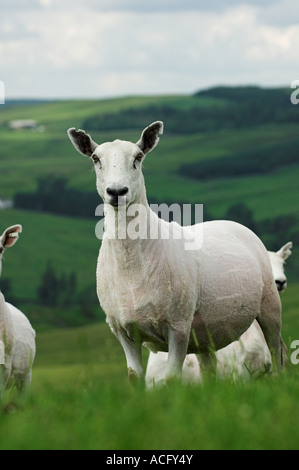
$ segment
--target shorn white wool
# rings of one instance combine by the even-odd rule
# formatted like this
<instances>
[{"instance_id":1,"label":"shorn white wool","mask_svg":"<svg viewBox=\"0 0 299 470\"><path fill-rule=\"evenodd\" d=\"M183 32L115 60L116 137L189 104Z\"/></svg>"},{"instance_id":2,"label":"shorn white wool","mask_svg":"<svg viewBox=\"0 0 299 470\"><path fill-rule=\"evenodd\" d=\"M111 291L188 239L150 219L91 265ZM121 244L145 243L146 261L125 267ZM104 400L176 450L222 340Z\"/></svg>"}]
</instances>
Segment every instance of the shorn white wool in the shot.
<instances>
[{"instance_id":1,"label":"shorn white wool","mask_svg":"<svg viewBox=\"0 0 299 470\"><path fill-rule=\"evenodd\" d=\"M29 388L31 382L32 368L36 350L35 339L35 332L26 316L18 309L5 301L4 295L0 291L0 396L6 388L15 385L19 391L23 391ZM14 225L6 229L0 237L0 274L2 266L2 256L4 251L15 244L22 229L22 225Z\"/></svg>"},{"instance_id":2,"label":"shorn white wool","mask_svg":"<svg viewBox=\"0 0 299 470\"><path fill-rule=\"evenodd\" d=\"M235 380L240 378L245 379L258 376L272 369L272 365L271 356L261 329L255 320L245 333L242 334L239 341L235 341L224 348L216 352L217 366L217 375L222 378L229 378ZM147 364L145 379L148 388L165 384L168 354L164 352L150 353ZM289 242L276 252L268 252L275 282L280 293L287 287L287 279L284 270L284 264L286 260L291 254L292 242ZM201 382L200 366L195 354L187 355L183 365L182 378L184 383L197 383Z\"/></svg>"},{"instance_id":3,"label":"shorn white wool","mask_svg":"<svg viewBox=\"0 0 299 470\"><path fill-rule=\"evenodd\" d=\"M138 219L146 234L149 220L157 225L159 234L169 230L169 223L159 218L148 206L142 169L142 162L148 153L155 148L163 131L163 122L157 121L144 129L137 143L119 140L98 145L84 130L68 129L69 137L76 149L93 160L96 176L97 189L105 204L105 231L99 254L97 268L97 291L100 303L106 314L108 324L122 345L126 357L129 379L134 379L144 376L141 348L143 343L152 350L168 351L166 380L181 376L183 363L187 353L198 353L203 369L211 369L215 361L210 348L221 349L241 336L256 318L261 327L274 360L276 368L280 369L287 357L287 351L281 337L281 304L273 278L267 250L257 236L244 226L230 221L215 221L199 224L203 234L202 247L196 250L185 250L185 241L190 239L191 229L172 222L170 231L175 236L165 239L162 235L157 239L146 237L134 239L128 237L114 238L109 236L111 232L115 233L115 225L119 219L115 214L121 214L125 217L131 204L141 204L146 208L144 220ZM134 219L132 215L126 218L128 224Z\"/></svg>"}]
</instances>

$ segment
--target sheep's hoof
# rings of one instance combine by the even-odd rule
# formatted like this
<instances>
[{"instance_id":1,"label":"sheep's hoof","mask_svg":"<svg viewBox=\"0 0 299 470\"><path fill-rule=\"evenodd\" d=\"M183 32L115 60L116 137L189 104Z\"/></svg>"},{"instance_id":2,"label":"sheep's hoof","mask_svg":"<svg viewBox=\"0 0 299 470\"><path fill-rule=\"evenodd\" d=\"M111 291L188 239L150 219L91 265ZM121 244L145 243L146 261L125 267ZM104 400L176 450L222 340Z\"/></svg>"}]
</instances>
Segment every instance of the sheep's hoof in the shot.
<instances>
[{"instance_id":1,"label":"sheep's hoof","mask_svg":"<svg viewBox=\"0 0 299 470\"><path fill-rule=\"evenodd\" d=\"M128 369L128 377L131 384L136 384L139 380L139 378L135 370L133 370L130 366Z\"/></svg>"},{"instance_id":2,"label":"sheep's hoof","mask_svg":"<svg viewBox=\"0 0 299 470\"><path fill-rule=\"evenodd\" d=\"M2 412L6 414L12 414L18 411L19 407L20 408L18 404L13 402L10 402L6 404L2 407Z\"/></svg>"},{"instance_id":3,"label":"sheep's hoof","mask_svg":"<svg viewBox=\"0 0 299 470\"><path fill-rule=\"evenodd\" d=\"M166 377L165 382L166 386L172 386L172 385L177 383L181 383L181 377L179 375L171 374Z\"/></svg>"}]
</instances>

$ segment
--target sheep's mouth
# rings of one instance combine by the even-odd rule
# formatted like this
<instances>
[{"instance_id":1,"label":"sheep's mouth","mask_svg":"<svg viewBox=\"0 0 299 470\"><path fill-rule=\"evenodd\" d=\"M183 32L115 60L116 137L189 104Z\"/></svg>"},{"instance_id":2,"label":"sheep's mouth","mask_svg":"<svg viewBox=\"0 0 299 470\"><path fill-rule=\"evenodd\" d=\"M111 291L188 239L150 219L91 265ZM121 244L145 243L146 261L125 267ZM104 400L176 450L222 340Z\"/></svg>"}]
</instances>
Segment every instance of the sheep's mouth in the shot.
<instances>
[{"instance_id":1,"label":"sheep's mouth","mask_svg":"<svg viewBox=\"0 0 299 470\"><path fill-rule=\"evenodd\" d=\"M112 198L107 202L115 208L122 207L127 205L127 198L124 196L120 196L122 197Z\"/></svg>"}]
</instances>

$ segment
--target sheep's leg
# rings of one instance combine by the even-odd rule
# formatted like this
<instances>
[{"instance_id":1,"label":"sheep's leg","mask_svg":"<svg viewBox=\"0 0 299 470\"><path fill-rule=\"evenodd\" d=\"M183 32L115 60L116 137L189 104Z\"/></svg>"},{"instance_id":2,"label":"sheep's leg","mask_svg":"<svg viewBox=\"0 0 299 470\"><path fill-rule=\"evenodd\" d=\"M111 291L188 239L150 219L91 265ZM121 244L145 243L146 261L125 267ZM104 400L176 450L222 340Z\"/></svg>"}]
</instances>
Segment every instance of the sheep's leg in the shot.
<instances>
[{"instance_id":1,"label":"sheep's leg","mask_svg":"<svg viewBox=\"0 0 299 470\"><path fill-rule=\"evenodd\" d=\"M206 379L210 379L214 380L216 376L217 361L216 354L215 352L211 350L210 352L196 354L202 373L202 377L204 381Z\"/></svg>"},{"instance_id":2,"label":"sheep's leg","mask_svg":"<svg viewBox=\"0 0 299 470\"><path fill-rule=\"evenodd\" d=\"M3 393L5 389L5 367L4 365L0 365L0 400L1 398Z\"/></svg>"},{"instance_id":3,"label":"sheep's leg","mask_svg":"<svg viewBox=\"0 0 299 470\"><path fill-rule=\"evenodd\" d=\"M133 341L126 336L122 334L118 336L118 338L123 349L125 354L127 364L128 376L130 382L133 383L140 379L144 378L144 372L142 364L142 359L141 344Z\"/></svg>"},{"instance_id":4,"label":"sheep's leg","mask_svg":"<svg viewBox=\"0 0 299 470\"><path fill-rule=\"evenodd\" d=\"M261 308L261 313L258 315L257 320L263 332L267 344L271 354L273 366L273 370L277 371L281 369L281 367L287 363L288 359L288 355L287 348L281 337L281 302L278 294L276 288L274 289L269 289L268 295L263 296Z\"/></svg>"},{"instance_id":5,"label":"sheep's leg","mask_svg":"<svg viewBox=\"0 0 299 470\"><path fill-rule=\"evenodd\" d=\"M264 335L267 344L271 354L272 362L274 371L279 371L288 361L288 355L287 348L284 342L281 337L280 332L280 326L278 322L266 320L263 318L257 318L258 322L260 325Z\"/></svg>"},{"instance_id":6,"label":"sheep's leg","mask_svg":"<svg viewBox=\"0 0 299 470\"><path fill-rule=\"evenodd\" d=\"M187 352L189 340L189 334L186 333L174 328L169 328L168 335L168 351L169 351L167 363L166 377L166 381L168 383L174 379L178 378L180 379L182 375L182 371L183 365Z\"/></svg>"},{"instance_id":7,"label":"sheep's leg","mask_svg":"<svg viewBox=\"0 0 299 470\"><path fill-rule=\"evenodd\" d=\"M32 373L31 371L27 373L26 376L18 378L15 381L15 385L18 392L18 393L22 394L26 394L29 391L31 383Z\"/></svg>"}]
</instances>

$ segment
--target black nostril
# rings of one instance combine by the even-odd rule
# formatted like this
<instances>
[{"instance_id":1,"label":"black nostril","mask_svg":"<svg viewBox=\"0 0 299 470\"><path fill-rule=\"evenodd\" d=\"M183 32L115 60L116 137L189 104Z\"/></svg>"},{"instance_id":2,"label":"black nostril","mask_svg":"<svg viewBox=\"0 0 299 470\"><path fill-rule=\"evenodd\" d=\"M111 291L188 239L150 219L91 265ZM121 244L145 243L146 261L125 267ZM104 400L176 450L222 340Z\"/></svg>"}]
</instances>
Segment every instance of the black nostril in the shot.
<instances>
[{"instance_id":1,"label":"black nostril","mask_svg":"<svg viewBox=\"0 0 299 470\"><path fill-rule=\"evenodd\" d=\"M128 188L126 187L119 189L113 189L108 187L106 190L109 195L116 198L116 197L123 196L128 193Z\"/></svg>"},{"instance_id":2,"label":"black nostril","mask_svg":"<svg viewBox=\"0 0 299 470\"><path fill-rule=\"evenodd\" d=\"M276 286L277 284L277 289L280 291L285 287L286 283L286 281L275 280Z\"/></svg>"},{"instance_id":3,"label":"black nostril","mask_svg":"<svg viewBox=\"0 0 299 470\"><path fill-rule=\"evenodd\" d=\"M127 195L128 189L129 188L125 187L121 189L118 191L118 196L124 196L126 193Z\"/></svg>"},{"instance_id":4,"label":"black nostril","mask_svg":"<svg viewBox=\"0 0 299 470\"><path fill-rule=\"evenodd\" d=\"M107 194L108 194L112 196L115 196L116 195L114 190L108 187L107 190L106 188Z\"/></svg>"}]
</instances>

